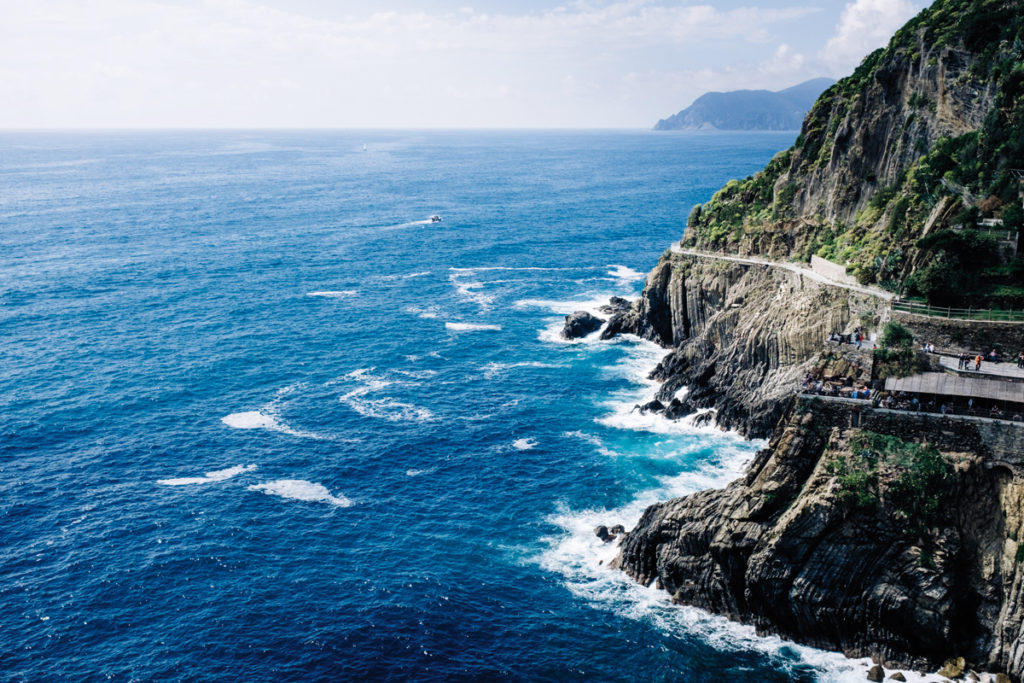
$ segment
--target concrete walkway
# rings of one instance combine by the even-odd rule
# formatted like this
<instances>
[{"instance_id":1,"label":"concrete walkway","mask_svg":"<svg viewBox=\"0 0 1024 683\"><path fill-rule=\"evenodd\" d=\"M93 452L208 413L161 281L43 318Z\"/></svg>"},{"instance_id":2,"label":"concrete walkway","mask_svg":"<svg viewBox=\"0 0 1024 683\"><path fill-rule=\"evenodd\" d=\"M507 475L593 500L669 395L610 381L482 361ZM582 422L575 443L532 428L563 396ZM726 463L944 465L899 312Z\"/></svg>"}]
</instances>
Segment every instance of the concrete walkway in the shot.
<instances>
[{"instance_id":1,"label":"concrete walkway","mask_svg":"<svg viewBox=\"0 0 1024 683\"><path fill-rule=\"evenodd\" d=\"M958 358L949 356L939 356L939 362L943 368L961 376L970 377L982 377L990 379L1010 379L1011 381L1024 382L1024 369L1017 368L1015 360L996 363L985 361L984 360L979 371L975 371L973 357L969 365L970 370L958 370Z\"/></svg>"},{"instance_id":2,"label":"concrete walkway","mask_svg":"<svg viewBox=\"0 0 1024 683\"><path fill-rule=\"evenodd\" d=\"M673 254L733 262L748 265L758 265L784 269L824 284L841 288L861 294L874 297L890 303L895 295L878 288L849 284L832 279L812 270L808 266L795 263L780 262L757 258L730 256L684 249L677 243L673 243L670 249Z\"/></svg>"}]
</instances>

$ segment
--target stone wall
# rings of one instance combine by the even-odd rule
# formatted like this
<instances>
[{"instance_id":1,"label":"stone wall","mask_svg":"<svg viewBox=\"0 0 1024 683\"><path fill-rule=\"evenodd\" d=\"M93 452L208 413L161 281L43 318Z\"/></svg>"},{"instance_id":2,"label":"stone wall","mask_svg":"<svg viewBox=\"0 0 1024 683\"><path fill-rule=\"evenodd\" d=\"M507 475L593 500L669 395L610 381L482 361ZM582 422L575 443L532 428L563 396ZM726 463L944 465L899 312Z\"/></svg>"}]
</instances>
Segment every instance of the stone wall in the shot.
<instances>
[{"instance_id":1,"label":"stone wall","mask_svg":"<svg viewBox=\"0 0 1024 683\"><path fill-rule=\"evenodd\" d=\"M801 399L815 414L819 424L844 429L855 426L878 433L895 436L905 441L927 442L944 451L959 452L975 452L987 458L1024 467L1024 424L971 416L948 416L873 408L867 402L848 399L802 395Z\"/></svg>"}]
</instances>

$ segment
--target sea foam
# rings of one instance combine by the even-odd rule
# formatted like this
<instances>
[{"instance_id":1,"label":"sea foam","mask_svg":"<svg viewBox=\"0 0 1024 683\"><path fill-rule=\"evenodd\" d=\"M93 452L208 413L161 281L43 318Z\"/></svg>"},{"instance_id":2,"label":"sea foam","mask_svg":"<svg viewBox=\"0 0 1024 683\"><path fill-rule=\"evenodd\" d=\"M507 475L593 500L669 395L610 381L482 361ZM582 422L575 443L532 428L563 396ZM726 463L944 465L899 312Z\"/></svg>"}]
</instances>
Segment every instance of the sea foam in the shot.
<instances>
[{"instance_id":1,"label":"sea foam","mask_svg":"<svg viewBox=\"0 0 1024 683\"><path fill-rule=\"evenodd\" d=\"M224 469L207 472L202 476L194 477L173 478L157 480L157 484L168 486L181 486L188 485L203 484L228 480L239 474L256 470L257 466L254 463L249 465L238 465Z\"/></svg>"},{"instance_id":2,"label":"sea foam","mask_svg":"<svg viewBox=\"0 0 1024 683\"><path fill-rule=\"evenodd\" d=\"M371 397L370 394L377 394L393 384L403 384L416 385L411 382L385 379L375 374L373 368L362 368L345 375L346 379L360 383L361 385L339 397L339 401L349 407L362 416L394 422L427 422L435 419L434 414L428 409L400 401L388 396L378 397Z\"/></svg>"},{"instance_id":3,"label":"sea foam","mask_svg":"<svg viewBox=\"0 0 1024 683\"><path fill-rule=\"evenodd\" d=\"M279 420L275 415L262 410L233 413L220 419L226 425L236 429L264 429L303 438L320 439L325 438L312 432L293 429Z\"/></svg>"},{"instance_id":4,"label":"sea foam","mask_svg":"<svg viewBox=\"0 0 1024 683\"><path fill-rule=\"evenodd\" d=\"M288 499L310 502L322 502L341 507L349 507L354 503L345 496L334 496L327 488L321 484L304 480L282 479L249 486L247 490L263 492L268 495L273 495Z\"/></svg>"},{"instance_id":5,"label":"sea foam","mask_svg":"<svg viewBox=\"0 0 1024 683\"><path fill-rule=\"evenodd\" d=\"M452 322L446 322L445 325L446 329L457 332L470 331L499 331L503 328L500 325L480 323Z\"/></svg>"},{"instance_id":6,"label":"sea foam","mask_svg":"<svg viewBox=\"0 0 1024 683\"><path fill-rule=\"evenodd\" d=\"M611 264L608 274L611 278L624 285L633 283L644 279L645 274L623 265Z\"/></svg>"}]
</instances>

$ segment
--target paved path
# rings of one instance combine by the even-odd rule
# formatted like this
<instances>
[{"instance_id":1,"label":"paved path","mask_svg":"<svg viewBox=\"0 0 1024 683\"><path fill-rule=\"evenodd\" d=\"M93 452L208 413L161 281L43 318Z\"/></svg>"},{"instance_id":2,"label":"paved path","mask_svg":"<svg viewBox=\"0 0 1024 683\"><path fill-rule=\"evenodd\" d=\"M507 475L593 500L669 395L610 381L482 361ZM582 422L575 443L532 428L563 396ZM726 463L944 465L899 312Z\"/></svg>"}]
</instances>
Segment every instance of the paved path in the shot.
<instances>
[{"instance_id":1,"label":"paved path","mask_svg":"<svg viewBox=\"0 0 1024 683\"><path fill-rule=\"evenodd\" d=\"M938 361L945 368L967 377L982 377L994 379L1007 378L1017 381L1024 381L1024 369L1016 368L1016 361L993 363L984 360L979 371L974 370L973 356L969 366L971 370L958 370L958 358L949 356L941 356Z\"/></svg>"},{"instance_id":2,"label":"paved path","mask_svg":"<svg viewBox=\"0 0 1024 683\"><path fill-rule=\"evenodd\" d=\"M684 249L677 243L673 243L670 249L673 254L727 261L750 265L757 265L781 268L827 285L842 288L889 302L894 298L893 294L877 288L849 284L835 280L812 270L806 266L795 263L780 262L757 258L729 256Z\"/></svg>"}]
</instances>

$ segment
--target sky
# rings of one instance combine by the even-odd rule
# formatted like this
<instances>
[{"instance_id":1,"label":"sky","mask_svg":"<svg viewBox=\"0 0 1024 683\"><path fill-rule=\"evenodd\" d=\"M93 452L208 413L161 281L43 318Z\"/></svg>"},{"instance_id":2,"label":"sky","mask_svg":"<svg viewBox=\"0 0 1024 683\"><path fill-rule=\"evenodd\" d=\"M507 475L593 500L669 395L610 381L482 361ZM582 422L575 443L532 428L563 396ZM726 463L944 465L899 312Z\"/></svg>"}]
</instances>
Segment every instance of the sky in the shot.
<instances>
[{"instance_id":1,"label":"sky","mask_svg":"<svg viewBox=\"0 0 1024 683\"><path fill-rule=\"evenodd\" d=\"M645 128L683 108L705 92L751 88L782 89L816 76L845 76L872 50L885 44L895 30L927 4L922 0L490 0L129 0L0 0L0 128Z\"/></svg>"}]
</instances>

